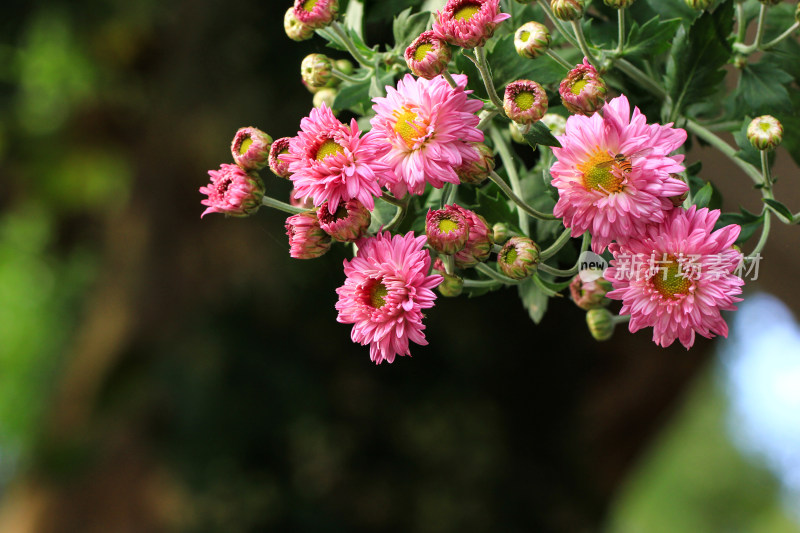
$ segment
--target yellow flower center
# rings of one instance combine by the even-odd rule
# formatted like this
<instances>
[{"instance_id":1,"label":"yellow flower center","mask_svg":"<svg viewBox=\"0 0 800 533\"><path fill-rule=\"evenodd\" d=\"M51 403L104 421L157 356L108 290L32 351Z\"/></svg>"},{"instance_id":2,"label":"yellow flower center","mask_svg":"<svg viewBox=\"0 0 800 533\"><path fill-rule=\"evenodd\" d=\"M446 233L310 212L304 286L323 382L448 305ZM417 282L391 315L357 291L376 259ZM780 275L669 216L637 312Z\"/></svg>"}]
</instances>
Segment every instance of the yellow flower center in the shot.
<instances>
[{"instance_id":1,"label":"yellow flower center","mask_svg":"<svg viewBox=\"0 0 800 533\"><path fill-rule=\"evenodd\" d=\"M311 12L316 5L318 1L319 0L307 0L307 1L303 3L302 8L304 10L307 12Z\"/></svg>"},{"instance_id":2,"label":"yellow flower center","mask_svg":"<svg viewBox=\"0 0 800 533\"><path fill-rule=\"evenodd\" d=\"M320 161L329 156L344 152L343 147L331 139L327 139L318 149L315 158L316 160Z\"/></svg>"},{"instance_id":3,"label":"yellow flower center","mask_svg":"<svg viewBox=\"0 0 800 533\"><path fill-rule=\"evenodd\" d=\"M577 165L577 167L583 174L584 187L588 190L593 190L602 192L609 194L619 192L623 189L623 179L612 172L616 161L607 152L603 151L598 148L592 157L584 163Z\"/></svg>"},{"instance_id":4,"label":"yellow flower center","mask_svg":"<svg viewBox=\"0 0 800 533\"><path fill-rule=\"evenodd\" d=\"M461 7L454 12L454 18L458 20L468 20L477 13L479 12L480 8L480 4L472 4L468 3Z\"/></svg>"},{"instance_id":5,"label":"yellow flower center","mask_svg":"<svg viewBox=\"0 0 800 533\"><path fill-rule=\"evenodd\" d=\"M526 111L534 105L535 101L535 97L533 93L525 91L527 92L521 92L514 97L514 102L522 111Z\"/></svg>"},{"instance_id":6,"label":"yellow flower center","mask_svg":"<svg viewBox=\"0 0 800 533\"><path fill-rule=\"evenodd\" d=\"M446 233L450 233L458 229L458 224L450 219L444 218L439 221L438 227L441 232Z\"/></svg>"},{"instance_id":7,"label":"yellow flower center","mask_svg":"<svg viewBox=\"0 0 800 533\"><path fill-rule=\"evenodd\" d=\"M423 61L428 52L433 51L433 45L426 43L418 46L414 52L414 60L418 62Z\"/></svg>"},{"instance_id":8,"label":"yellow flower center","mask_svg":"<svg viewBox=\"0 0 800 533\"><path fill-rule=\"evenodd\" d=\"M579 95L584 87L587 85L587 81L585 79L581 79L574 83L570 89L571 93L575 95Z\"/></svg>"},{"instance_id":9,"label":"yellow flower center","mask_svg":"<svg viewBox=\"0 0 800 533\"><path fill-rule=\"evenodd\" d=\"M767 132L771 129L771 125L767 122L761 122L759 125L760 129L765 132Z\"/></svg>"},{"instance_id":10,"label":"yellow flower center","mask_svg":"<svg viewBox=\"0 0 800 533\"><path fill-rule=\"evenodd\" d=\"M652 278L654 288L663 296L667 298L673 298L677 295L682 294L687 294L691 286L691 280L686 276L690 272L682 271L679 263L670 255L668 263L662 263L657 264L658 270Z\"/></svg>"},{"instance_id":11,"label":"yellow flower center","mask_svg":"<svg viewBox=\"0 0 800 533\"><path fill-rule=\"evenodd\" d=\"M520 40L523 42L527 42L530 36L530 32L528 31L522 31L519 36Z\"/></svg>"},{"instance_id":12,"label":"yellow flower center","mask_svg":"<svg viewBox=\"0 0 800 533\"><path fill-rule=\"evenodd\" d=\"M385 298L388 294L388 290L385 285L381 281L372 286L369 292L371 305L375 308L378 309L382 307L386 304Z\"/></svg>"},{"instance_id":13,"label":"yellow flower center","mask_svg":"<svg viewBox=\"0 0 800 533\"><path fill-rule=\"evenodd\" d=\"M287 147L279 152L278 155L288 154L289 152L289 148Z\"/></svg>"},{"instance_id":14,"label":"yellow flower center","mask_svg":"<svg viewBox=\"0 0 800 533\"><path fill-rule=\"evenodd\" d=\"M248 136L244 138L240 144L239 149L238 151L240 155L244 155L252 144L253 142L252 137Z\"/></svg>"},{"instance_id":15,"label":"yellow flower center","mask_svg":"<svg viewBox=\"0 0 800 533\"><path fill-rule=\"evenodd\" d=\"M418 115L412 111L404 108L399 114L395 111L398 117L393 130L400 135L409 148L413 148L417 138L420 134L420 128L415 123L415 121L418 117Z\"/></svg>"}]
</instances>

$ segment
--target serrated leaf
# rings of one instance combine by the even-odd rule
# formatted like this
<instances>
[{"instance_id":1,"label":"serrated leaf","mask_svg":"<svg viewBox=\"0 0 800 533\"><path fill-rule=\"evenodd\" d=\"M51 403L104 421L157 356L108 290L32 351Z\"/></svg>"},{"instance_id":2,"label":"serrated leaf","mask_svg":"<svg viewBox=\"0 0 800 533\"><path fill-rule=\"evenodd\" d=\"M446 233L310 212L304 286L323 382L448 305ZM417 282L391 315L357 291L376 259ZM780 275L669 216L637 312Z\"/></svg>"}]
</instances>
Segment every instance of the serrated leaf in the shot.
<instances>
[{"instance_id":1,"label":"serrated leaf","mask_svg":"<svg viewBox=\"0 0 800 533\"><path fill-rule=\"evenodd\" d=\"M517 218L509 206L508 201L496 185L492 183L482 188L477 190L477 203L476 212L481 215L486 219L490 226L498 222L513 224L517 224Z\"/></svg>"},{"instance_id":2,"label":"serrated leaf","mask_svg":"<svg viewBox=\"0 0 800 533\"><path fill-rule=\"evenodd\" d=\"M334 110L339 110L350 109L368 100L371 81L369 79L356 84L345 82L340 85L338 92L332 104Z\"/></svg>"},{"instance_id":3,"label":"serrated leaf","mask_svg":"<svg viewBox=\"0 0 800 533\"><path fill-rule=\"evenodd\" d=\"M773 199L765 198L763 200L770 208L774 212L787 223L794 223L794 215L785 205L778 201Z\"/></svg>"},{"instance_id":4,"label":"serrated leaf","mask_svg":"<svg viewBox=\"0 0 800 533\"><path fill-rule=\"evenodd\" d=\"M382 200L376 198L375 203L375 207L371 212L371 221L368 230L371 233L377 233L382 226L386 226L392 219L399 208Z\"/></svg>"},{"instance_id":5,"label":"serrated leaf","mask_svg":"<svg viewBox=\"0 0 800 533\"><path fill-rule=\"evenodd\" d=\"M677 18L663 21L658 17L654 17L642 26L635 22L632 25L628 35L625 50L625 56L656 56L666 51L670 48L672 39L681 23L681 19Z\"/></svg>"},{"instance_id":6,"label":"serrated leaf","mask_svg":"<svg viewBox=\"0 0 800 533\"><path fill-rule=\"evenodd\" d=\"M528 132L523 134L524 139L531 147L536 148L537 145L543 145L548 146L561 147L560 143L552 134L548 126L541 122L535 122L530 128Z\"/></svg>"},{"instance_id":7,"label":"serrated leaf","mask_svg":"<svg viewBox=\"0 0 800 533\"><path fill-rule=\"evenodd\" d=\"M736 224L740 226L741 230L739 236L735 242L738 246L750 239L755 232L759 230L763 223L763 215L756 215L740 207L741 213L723 213L715 226L715 230L731 224Z\"/></svg>"},{"instance_id":8,"label":"serrated leaf","mask_svg":"<svg viewBox=\"0 0 800 533\"><path fill-rule=\"evenodd\" d=\"M681 1L649 0L647 1L652 10L659 14L663 20L678 18L686 22L690 22L696 18L698 14L698 11L687 6L685 2Z\"/></svg>"},{"instance_id":9,"label":"serrated leaf","mask_svg":"<svg viewBox=\"0 0 800 533\"><path fill-rule=\"evenodd\" d=\"M412 9L410 6L396 16L393 23L393 31L395 46L399 49L405 50L411 43L415 39L422 33L427 30L431 21L431 12L424 11L412 14Z\"/></svg>"},{"instance_id":10,"label":"serrated leaf","mask_svg":"<svg viewBox=\"0 0 800 533\"><path fill-rule=\"evenodd\" d=\"M748 64L742 70L738 86L734 92L734 97L739 110L743 113L749 113L757 115L771 113L791 108L792 104L786 85L793 81L793 77L777 66L766 61L762 61L755 64Z\"/></svg>"},{"instance_id":11,"label":"serrated leaf","mask_svg":"<svg viewBox=\"0 0 800 533\"><path fill-rule=\"evenodd\" d=\"M542 288L532 279L528 279L518 286L519 295L523 305L528 312L534 323L539 324L544 316L547 309L549 299Z\"/></svg>"},{"instance_id":12,"label":"serrated leaf","mask_svg":"<svg viewBox=\"0 0 800 533\"><path fill-rule=\"evenodd\" d=\"M731 47L729 39L733 26L733 0L726 0L712 12L706 12L694 21L687 32L683 25L677 31L667 66L665 82L667 91L672 101L674 117L681 112L686 104L708 97L716 93L725 76L724 66L731 55Z\"/></svg>"},{"instance_id":13,"label":"serrated leaf","mask_svg":"<svg viewBox=\"0 0 800 533\"><path fill-rule=\"evenodd\" d=\"M386 93L385 88L388 84L390 86L394 85L394 78L391 72L381 70L377 70L375 76L371 79L369 87L369 98L384 97Z\"/></svg>"}]
</instances>

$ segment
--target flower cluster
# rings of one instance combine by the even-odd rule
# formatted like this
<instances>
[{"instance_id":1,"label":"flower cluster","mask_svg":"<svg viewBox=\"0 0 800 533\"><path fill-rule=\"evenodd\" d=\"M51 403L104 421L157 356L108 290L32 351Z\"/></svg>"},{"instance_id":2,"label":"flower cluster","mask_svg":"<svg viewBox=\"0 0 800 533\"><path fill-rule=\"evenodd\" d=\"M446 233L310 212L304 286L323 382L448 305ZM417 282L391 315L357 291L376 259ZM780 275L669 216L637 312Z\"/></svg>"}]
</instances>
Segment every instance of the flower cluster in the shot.
<instances>
[{"instance_id":1,"label":"flower cluster","mask_svg":"<svg viewBox=\"0 0 800 533\"><path fill-rule=\"evenodd\" d=\"M611 51L587 41L580 18L602 22L583 0L552 0L538 5L580 50L581 62L575 66L564 59L565 40L552 38L544 21L526 20L536 10L518 9L514 27L489 44L499 24L513 17L501 11L499 0L448 0L427 27L428 15L399 15L393 30L398 42L384 52L365 44L355 22L338 23L339 0L296 0L284 17L287 36L300 41L319 34L337 50L348 50L354 62L314 53L303 59L298 82L314 94L314 108L300 121L298 132L276 139L253 127L239 129L230 147L234 163L209 172L211 183L201 188L207 212L246 217L263 205L289 212L285 225L291 258L319 258L338 243L348 243L355 256L344 261L343 284L338 288L337 321L350 325L353 342L369 346L370 360L380 364L411 353L411 343L426 345L424 312L433 307L437 296L477 295L506 286L520 285L525 295L536 294L537 305L528 307L535 321L548 298L568 290L575 304L585 311L588 329L598 341L610 338L617 324L628 320L630 332L652 327L655 344L692 346L696 338L728 334L723 312L737 309L746 267L757 268L772 214L795 223L798 217L774 199L768 152L779 147L785 133L779 121L768 114L754 119L746 129L749 144L741 149L761 151L761 171L744 159L736 159L761 189L766 206L760 216L744 213L721 218L721 211L709 208L709 190L691 189L682 151L689 134L671 124L652 123L623 93L632 83L660 100L670 91L659 80L677 73L650 76L623 56L651 45L654 53L670 44L652 35L653 44L622 27L636 10L618 13L619 41ZM697 121L685 102L669 93L673 119L713 146L725 143ZM732 219L752 223L764 221L764 232L753 252L745 258L736 246L742 227L719 222ZM266 195L258 172L267 169L292 183L289 204ZM756 50L766 52L786 36L764 43L734 43L737 66ZM611 264L606 270L580 271L563 265L586 253L597 259L586 264ZM603 0L607 7L625 11L634 0ZM567 75L553 77L546 63L558 64ZM529 143L537 150L524 159L519 152ZM559 236L553 235L554 219L564 225Z\"/></svg>"}]
</instances>

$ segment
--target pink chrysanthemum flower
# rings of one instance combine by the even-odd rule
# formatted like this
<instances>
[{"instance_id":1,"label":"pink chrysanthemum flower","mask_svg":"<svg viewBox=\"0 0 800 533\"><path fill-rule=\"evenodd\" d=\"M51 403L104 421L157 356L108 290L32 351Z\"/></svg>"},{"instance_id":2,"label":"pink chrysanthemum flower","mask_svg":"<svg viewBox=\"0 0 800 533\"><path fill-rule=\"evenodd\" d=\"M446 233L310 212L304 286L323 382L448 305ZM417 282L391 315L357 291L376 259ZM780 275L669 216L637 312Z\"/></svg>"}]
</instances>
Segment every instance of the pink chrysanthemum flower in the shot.
<instances>
[{"instance_id":1,"label":"pink chrysanthemum flower","mask_svg":"<svg viewBox=\"0 0 800 533\"><path fill-rule=\"evenodd\" d=\"M688 349L693 345L696 333L708 338L718 335L727 336L728 328L720 313L724 310L735 310L744 281L734 274L741 260L741 254L732 246L741 231L740 226L734 224L712 231L720 214L719 210L697 209L693 205L687 211L677 209L669 213L661 225L648 227L646 235L623 244L613 244L609 247L614 257L604 277L613 284L614 290L605 295L609 298L623 301L621 315L631 314L629 326L631 333L646 327L653 327L653 341L665 348L677 339Z\"/></svg>"},{"instance_id":2,"label":"pink chrysanthemum flower","mask_svg":"<svg viewBox=\"0 0 800 533\"><path fill-rule=\"evenodd\" d=\"M446 69L451 57L451 50L447 43L435 36L432 31L425 31L406 48L404 55L408 68L417 76L422 77L427 79L431 79L440 74Z\"/></svg>"},{"instance_id":3,"label":"pink chrysanthemum flower","mask_svg":"<svg viewBox=\"0 0 800 533\"><path fill-rule=\"evenodd\" d=\"M374 98L376 115L370 120L373 128L370 133L381 139L378 153L394 172L392 179L383 182L395 196L402 197L407 191L416 195L422 194L427 182L436 188L441 188L445 182L459 184L459 178L454 168L467 161L477 160L479 156L469 143L483 141L484 135L477 127L479 120L475 113L483 106L482 101L467 98L470 91L464 91L467 81L466 75L453 75L458 87L452 88L442 75L429 80L406 75L397 85L397 89L387 86L387 97Z\"/></svg>"},{"instance_id":4,"label":"pink chrysanthemum flower","mask_svg":"<svg viewBox=\"0 0 800 533\"><path fill-rule=\"evenodd\" d=\"M264 189L264 185L262 181L257 175L248 173L237 165L222 164L219 170L213 170L207 171L212 181L206 186L202 187L198 190L209 197L202 200L200 204L207 206L200 218L210 213L220 213L230 216L243 217L251 214L258 210L261 205Z\"/></svg>"},{"instance_id":5,"label":"pink chrysanthemum flower","mask_svg":"<svg viewBox=\"0 0 800 533\"><path fill-rule=\"evenodd\" d=\"M656 124L648 125L645 116L635 107L631 116L630 106L626 96L621 96L604 105L602 114L597 113L590 117L575 115L568 118L565 135L557 137L563 147L552 149L558 160L551 168L552 184L559 190L559 199L554 209L554 215L563 219L564 225L572 230L572 236L578 236L589 230L592 235L592 249L600 254L613 239L621 240L643 234L648 225L660 223L674 204L668 198L681 195L688 190L687 184L669 175L683 171L683 155L667 156L686 141L686 130Z\"/></svg>"},{"instance_id":6,"label":"pink chrysanthemum flower","mask_svg":"<svg viewBox=\"0 0 800 533\"><path fill-rule=\"evenodd\" d=\"M499 11L499 0L448 0L443 10L436 13L436 19L431 29L437 37L451 44L465 48L472 48L483 45L492 35L497 25L511 16Z\"/></svg>"},{"instance_id":7,"label":"pink chrysanthemum flower","mask_svg":"<svg viewBox=\"0 0 800 533\"><path fill-rule=\"evenodd\" d=\"M359 249L356 257L349 261L344 260L344 271L347 278L343 286L336 289L339 299L335 306L339 313L337 320L341 323L354 324L351 336L353 341L364 345L369 344L371 361L380 364L383 360L392 363L397 355L410 355L409 340L421 345L427 344L423 331L425 327L422 323L424 309L433 307L436 296L432 290L442 282L442 276L429 274L431 263L430 253L424 248L426 240L424 236L414 238L413 232L392 236L388 231L374 237L358 241Z\"/></svg>"},{"instance_id":8,"label":"pink chrysanthemum flower","mask_svg":"<svg viewBox=\"0 0 800 533\"><path fill-rule=\"evenodd\" d=\"M294 7L294 14L297 20L309 27L314 29L325 27L333 21L338 13L339 7L338 0L295 0Z\"/></svg>"},{"instance_id":9,"label":"pink chrysanthemum flower","mask_svg":"<svg viewBox=\"0 0 800 533\"><path fill-rule=\"evenodd\" d=\"M285 225L290 247L290 257L298 259L311 259L319 257L327 253L331 246L331 238L326 232L321 229L319 220L315 212L310 211L293 215L287 218Z\"/></svg>"},{"instance_id":10,"label":"pink chrysanthemum flower","mask_svg":"<svg viewBox=\"0 0 800 533\"><path fill-rule=\"evenodd\" d=\"M297 198L312 198L316 207L328 200L330 210L335 211L340 203L355 197L371 211L374 207L374 196L381 196L379 181L391 181L393 176L389 167L378 159L378 152L384 148L375 136L368 134L362 137L354 118L349 126L338 121L326 105L322 104L319 108L312 109L309 116L301 120L301 130L296 137L291 138L288 154L280 155L279 159L287 163Z\"/></svg>"}]
</instances>

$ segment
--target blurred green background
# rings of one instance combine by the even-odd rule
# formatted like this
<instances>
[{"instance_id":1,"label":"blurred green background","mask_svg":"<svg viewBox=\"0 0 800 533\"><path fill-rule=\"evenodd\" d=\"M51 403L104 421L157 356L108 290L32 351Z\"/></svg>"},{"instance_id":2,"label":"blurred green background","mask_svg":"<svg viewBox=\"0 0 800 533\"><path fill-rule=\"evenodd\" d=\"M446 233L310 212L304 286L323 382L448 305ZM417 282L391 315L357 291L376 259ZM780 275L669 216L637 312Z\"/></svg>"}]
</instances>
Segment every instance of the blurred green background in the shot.
<instances>
[{"instance_id":1,"label":"blurred green background","mask_svg":"<svg viewBox=\"0 0 800 533\"><path fill-rule=\"evenodd\" d=\"M699 342L692 351L655 349L647 332L631 335L619 330L611 342L597 345L583 327L583 314L568 301L556 302L541 326L534 327L512 290L473 300L440 300L427 319L429 345L390 365L372 366L367 349L350 343L348 327L335 322L335 287L341 284L342 248L312 262L290 260L281 213L266 210L249 219L198 218L206 171L230 160L229 143L238 126L254 125L277 137L293 135L312 103L299 78L299 61L310 52L326 52L320 39L294 44L282 32L284 5L271 2L61 1L4 1L0 27L0 532L70 532L448 531L800 532L780 500L780 484L759 461L736 451L725 425L728 406L710 342ZM384 43L392 15L408 3L367 4L367 38ZM795 243L778 232L773 250L798 262ZM285 199L291 184L270 178L268 194ZM776 273L765 288L784 283Z\"/></svg>"}]
</instances>

